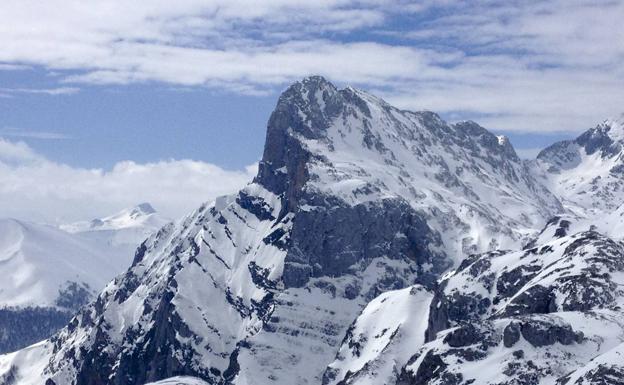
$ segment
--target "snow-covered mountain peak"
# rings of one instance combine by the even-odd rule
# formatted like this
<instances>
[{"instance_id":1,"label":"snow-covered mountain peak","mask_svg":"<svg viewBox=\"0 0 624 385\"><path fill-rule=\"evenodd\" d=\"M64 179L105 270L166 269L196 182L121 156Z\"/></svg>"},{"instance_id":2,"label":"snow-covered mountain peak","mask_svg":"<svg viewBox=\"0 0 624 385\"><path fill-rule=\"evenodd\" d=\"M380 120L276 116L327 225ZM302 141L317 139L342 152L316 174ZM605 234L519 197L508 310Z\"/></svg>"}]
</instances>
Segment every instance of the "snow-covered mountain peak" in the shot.
<instances>
[{"instance_id":1,"label":"snow-covered mountain peak","mask_svg":"<svg viewBox=\"0 0 624 385\"><path fill-rule=\"evenodd\" d=\"M515 151L509 139L503 135L496 135L484 128L474 121L461 121L453 125L453 126L459 133L467 135L475 140L486 149L489 156L497 156L504 160L508 160L514 162L521 162Z\"/></svg>"},{"instance_id":2,"label":"snow-covered mountain peak","mask_svg":"<svg viewBox=\"0 0 624 385\"><path fill-rule=\"evenodd\" d=\"M624 204L624 118L620 117L616 119L609 119L586 131L573 140L566 140L553 144L539 153L533 165L534 174L560 198L569 211L582 217L593 217L614 210Z\"/></svg>"},{"instance_id":3,"label":"snow-covered mountain peak","mask_svg":"<svg viewBox=\"0 0 624 385\"><path fill-rule=\"evenodd\" d=\"M93 231L116 230L139 227L147 227L153 230L160 228L169 221L159 215L153 207L148 203L142 203L133 207L127 208L107 217L97 218L90 221L85 221L62 225L61 228L66 231L73 233Z\"/></svg>"},{"instance_id":4,"label":"snow-covered mountain peak","mask_svg":"<svg viewBox=\"0 0 624 385\"><path fill-rule=\"evenodd\" d=\"M497 137L499 146L506 150L504 151L511 155L512 153L517 156L513 147L508 137L504 135L498 135Z\"/></svg>"},{"instance_id":5,"label":"snow-covered mountain peak","mask_svg":"<svg viewBox=\"0 0 624 385\"><path fill-rule=\"evenodd\" d=\"M288 112L295 112L301 116L305 115L307 120L299 127L293 125L292 129L304 135L308 135L312 136L321 134L323 126L321 123L326 117L328 104L331 104L338 94L338 89L331 83L321 76L312 76L294 83L285 90L278 99L276 110L284 109ZM311 131L303 130L306 128Z\"/></svg>"},{"instance_id":6,"label":"snow-covered mountain peak","mask_svg":"<svg viewBox=\"0 0 624 385\"><path fill-rule=\"evenodd\" d=\"M617 117L611 118L612 119L607 119L610 124L619 126L620 129L624 130L624 112Z\"/></svg>"},{"instance_id":7,"label":"snow-covered mountain peak","mask_svg":"<svg viewBox=\"0 0 624 385\"><path fill-rule=\"evenodd\" d=\"M624 128L616 120L606 120L594 128L588 130L576 139L576 143L585 149L586 155L591 155L597 152L604 158L609 158L618 155L622 149L622 143L624 140Z\"/></svg>"},{"instance_id":8,"label":"snow-covered mountain peak","mask_svg":"<svg viewBox=\"0 0 624 385\"><path fill-rule=\"evenodd\" d=\"M548 147L540 152L537 157L539 161L550 164L554 170L559 169L567 169L575 167L586 157L590 157L595 154L605 160L617 158L618 161L624 145L624 114L618 118L606 119L595 127L589 129L573 140L566 140L558 142Z\"/></svg>"},{"instance_id":9,"label":"snow-covered mountain peak","mask_svg":"<svg viewBox=\"0 0 624 385\"><path fill-rule=\"evenodd\" d=\"M107 251L109 262L115 266L117 272L124 271L131 263L136 248L147 238L171 221L161 215L148 203L143 203L122 210L112 215L87 221L83 221L61 225L61 229L89 242L98 248Z\"/></svg>"},{"instance_id":10,"label":"snow-covered mountain peak","mask_svg":"<svg viewBox=\"0 0 624 385\"><path fill-rule=\"evenodd\" d=\"M265 149L256 181L274 194L285 197L282 215L303 208L310 209L318 206L319 197L328 197L350 206L388 199L401 199L413 208L435 218L430 224L436 230L447 235L446 246L451 256L507 244L517 244L525 235L541 228L544 219L560 210L559 201L534 179L507 139L498 137L476 123L469 121L450 124L431 111L414 112L397 109L379 98L353 88L338 89L321 77L313 77L292 85L282 95L269 121ZM463 223L450 232L445 231L450 222Z\"/></svg>"},{"instance_id":11,"label":"snow-covered mountain peak","mask_svg":"<svg viewBox=\"0 0 624 385\"><path fill-rule=\"evenodd\" d=\"M606 119L594 129L598 134L597 136L601 135L606 136L614 143L620 144L617 149L621 151L624 144L624 113L618 117Z\"/></svg>"},{"instance_id":12,"label":"snow-covered mountain peak","mask_svg":"<svg viewBox=\"0 0 624 385\"><path fill-rule=\"evenodd\" d=\"M102 225L98 227L108 227L118 229L148 225L152 227L159 227L163 225L167 222L165 219L160 217L155 209L148 203L141 203L131 208L125 209L111 216L100 219Z\"/></svg>"},{"instance_id":13,"label":"snow-covered mountain peak","mask_svg":"<svg viewBox=\"0 0 624 385\"><path fill-rule=\"evenodd\" d=\"M132 214L137 215L147 215L151 214L156 213L156 210L152 207L150 203L145 202L139 204L133 208L132 213Z\"/></svg>"}]
</instances>

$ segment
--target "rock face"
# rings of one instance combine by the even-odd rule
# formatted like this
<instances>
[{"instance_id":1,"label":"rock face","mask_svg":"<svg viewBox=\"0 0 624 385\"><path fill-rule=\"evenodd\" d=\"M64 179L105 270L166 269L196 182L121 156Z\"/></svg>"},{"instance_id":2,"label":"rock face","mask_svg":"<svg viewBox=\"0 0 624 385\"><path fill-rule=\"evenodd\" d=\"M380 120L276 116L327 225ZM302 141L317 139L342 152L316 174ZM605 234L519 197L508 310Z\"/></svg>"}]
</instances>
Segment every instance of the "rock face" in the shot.
<instances>
[{"instance_id":1,"label":"rock face","mask_svg":"<svg viewBox=\"0 0 624 385\"><path fill-rule=\"evenodd\" d=\"M137 249L131 268L111 282L93 303L81 310L61 332L42 344L0 358L0 373L21 384L133 385L191 376L210 384L459 384L472 378L460 363L498 363L494 350L508 349L510 359L496 364L497 373L509 372L510 384L533 383L542 378L563 378L608 349L619 317L622 245L592 228L579 232L573 218L551 220L543 232L538 233L550 217L565 211L559 199L544 186L530 164L520 160L508 141L469 121L450 125L433 113L402 111L369 94L350 88L340 90L321 77L310 77L291 86L281 96L269 120L264 154L255 180L239 192L204 205L177 223L164 226ZM572 359L565 367L550 369L534 357L543 353ZM616 366L589 366L582 374L619 370ZM460 266L454 273L439 277L455 264Z\"/></svg>"},{"instance_id":2,"label":"rock face","mask_svg":"<svg viewBox=\"0 0 624 385\"><path fill-rule=\"evenodd\" d=\"M360 203L354 206L342 205L323 207L318 207L313 210L300 212L294 217L290 237L290 246L286 255L282 280L286 288L291 287L302 287L313 277L326 277L345 275L355 264L368 264L373 259L387 257L413 261L414 268L418 269L419 279L424 283L432 283L435 279L448 265L442 255L434 253L429 247L441 245L440 237L432 232L422 215L415 211L405 200L394 198L373 202ZM423 266L428 263L433 263L433 269L424 272Z\"/></svg>"}]
</instances>

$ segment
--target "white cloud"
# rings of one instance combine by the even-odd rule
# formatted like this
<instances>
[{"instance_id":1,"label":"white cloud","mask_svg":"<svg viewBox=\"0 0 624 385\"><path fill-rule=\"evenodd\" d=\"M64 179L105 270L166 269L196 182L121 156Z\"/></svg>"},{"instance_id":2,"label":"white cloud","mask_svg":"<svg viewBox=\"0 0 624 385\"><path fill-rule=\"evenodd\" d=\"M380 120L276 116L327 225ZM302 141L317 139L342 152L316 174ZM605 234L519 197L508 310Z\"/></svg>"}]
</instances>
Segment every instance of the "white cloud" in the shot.
<instances>
[{"instance_id":1,"label":"white cloud","mask_svg":"<svg viewBox=\"0 0 624 385\"><path fill-rule=\"evenodd\" d=\"M42 162L45 159L31 149L28 145L23 142L10 142L0 137L0 164L7 165L12 167L25 165Z\"/></svg>"},{"instance_id":2,"label":"white cloud","mask_svg":"<svg viewBox=\"0 0 624 385\"><path fill-rule=\"evenodd\" d=\"M157 210L170 217L178 217L186 214L203 202L211 200L217 196L233 192L250 182L256 171L255 165L239 171L229 171L208 163L190 160L171 160L142 164L130 161L119 162L111 170L76 168L51 161L40 155L23 142L13 142L0 138L0 217L16 217L45 222L67 222L90 219L109 214L144 201L152 203Z\"/></svg>"},{"instance_id":3,"label":"white cloud","mask_svg":"<svg viewBox=\"0 0 624 385\"><path fill-rule=\"evenodd\" d=\"M42 131L38 131L26 130L14 127L5 127L0 129L0 137L27 138L33 139L54 140L70 139L70 136L60 133L56 132Z\"/></svg>"},{"instance_id":4,"label":"white cloud","mask_svg":"<svg viewBox=\"0 0 624 385\"><path fill-rule=\"evenodd\" d=\"M0 88L0 92L6 95L19 94L41 94L54 96L61 95L71 95L76 93L80 91L80 89L76 87L56 87L54 88Z\"/></svg>"},{"instance_id":5,"label":"white cloud","mask_svg":"<svg viewBox=\"0 0 624 385\"><path fill-rule=\"evenodd\" d=\"M624 57L624 26L621 22L624 6L623 1L534 1L520 5L514 2L491 2L461 3L452 7L456 11L427 22L423 27L408 34L415 44L428 41L433 38L446 40L470 54L424 88L411 85L388 91L388 98L407 108L419 106L438 111L458 111L479 116L479 121L488 127L500 130L530 132L577 132L593 126L604 118L620 115L622 108L621 101L624 96L624 68L621 64Z\"/></svg>"},{"instance_id":6,"label":"white cloud","mask_svg":"<svg viewBox=\"0 0 624 385\"><path fill-rule=\"evenodd\" d=\"M10 64L0 63L0 71L18 71L30 69L30 67L22 65L16 64Z\"/></svg>"},{"instance_id":7,"label":"white cloud","mask_svg":"<svg viewBox=\"0 0 624 385\"><path fill-rule=\"evenodd\" d=\"M391 101L408 108L461 113L464 118L487 116L486 123L496 130L532 132L570 131L577 132L620 112L624 91L624 25L621 21L624 5L622 1L559 0L522 2L488 1L423 1L415 5L408 1L372 0L357 1L343 0L298 1L198 0L129 2L125 1L51 1L16 0L4 2L0 14L0 62L6 65L35 65L54 70L73 70L60 80L65 83L120 84L157 81L175 85L211 87L249 94L263 94L305 75L322 74L337 82L378 89ZM394 16L431 10L439 10L398 30L392 30ZM374 33L396 39L374 41Z\"/></svg>"}]
</instances>

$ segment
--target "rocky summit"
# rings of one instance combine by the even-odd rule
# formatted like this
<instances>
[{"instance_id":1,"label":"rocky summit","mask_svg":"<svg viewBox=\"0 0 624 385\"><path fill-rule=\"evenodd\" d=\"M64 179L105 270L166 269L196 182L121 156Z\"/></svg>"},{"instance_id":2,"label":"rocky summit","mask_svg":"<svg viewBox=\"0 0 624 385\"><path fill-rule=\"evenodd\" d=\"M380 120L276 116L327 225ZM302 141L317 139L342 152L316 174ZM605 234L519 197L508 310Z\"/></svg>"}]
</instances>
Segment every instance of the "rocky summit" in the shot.
<instances>
[{"instance_id":1,"label":"rocky summit","mask_svg":"<svg viewBox=\"0 0 624 385\"><path fill-rule=\"evenodd\" d=\"M341 384L534 385L624 384L624 245L621 241L619 208L624 202L620 184L622 124L609 120L575 140L559 143L543 151L534 162L521 160L506 137L496 136L472 121L449 124L434 113L403 111L368 93L352 88L338 89L322 77L309 77L290 86L280 97L268 123L264 153L255 180L238 192L206 204L176 223L166 225L139 245L130 268L111 282L58 333L46 341L0 358L0 384L90 385L195 384ZM602 165L594 176L592 167Z\"/></svg>"}]
</instances>

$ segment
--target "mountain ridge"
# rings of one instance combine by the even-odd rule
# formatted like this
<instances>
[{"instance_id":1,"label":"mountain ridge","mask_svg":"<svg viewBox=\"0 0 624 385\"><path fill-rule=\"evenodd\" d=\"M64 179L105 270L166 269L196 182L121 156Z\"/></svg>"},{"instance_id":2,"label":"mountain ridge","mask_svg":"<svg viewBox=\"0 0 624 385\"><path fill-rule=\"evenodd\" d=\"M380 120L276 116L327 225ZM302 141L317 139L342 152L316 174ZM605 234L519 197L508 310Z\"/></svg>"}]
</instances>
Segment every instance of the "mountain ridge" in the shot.
<instances>
[{"instance_id":1,"label":"mountain ridge","mask_svg":"<svg viewBox=\"0 0 624 385\"><path fill-rule=\"evenodd\" d=\"M624 203L624 152L624 116L617 119L608 119L583 133L575 139L558 142L543 150L532 163L533 174L560 198L567 210L580 217L595 218L606 211L614 211Z\"/></svg>"},{"instance_id":2,"label":"mountain ridge","mask_svg":"<svg viewBox=\"0 0 624 385\"><path fill-rule=\"evenodd\" d=\"M501 249L520 250L534 240L545 225L571 242L582 236L592 248L596 240L590 235L567 234L571 223L547 221L565 210L559 199L546 188L529 164L520 160L510 144L473 122L447 123L434 113L401 111L375 97L352 88L340 90L321 77L310 77L289 87L280 97L268 124L264 155L254 182L234 194L215 199L174 224L166 225L139 246L130 269L115 279L56 336L37 346L0 358L0 372L10 373L24 384L142 384L177 376L194 376L213 384L289 384L368 383L376 381L376 367L397 383L412 384L425 377L440 384L458 384L471 379L446 363L447 334L452 344L465 344L463 335L480 335L474 329L456 334L448 314L464 314L461 300L441 313L426 305L420 320L410 320L410 311L399 314L420 327L409 340L421 343L424 354L418 355L419 346L406 348L390 335L409 335L409 331L391 324L398 334L383 334L367 319L389 303L409 309L411 303L435 303L454 275L441 275L454 265L474 272L474 280L489 279L487 263L481 267L474 262L509 254L523 271L527 251L509 252ZM499 329L483 321L486 360L489 347L499 346ZM571 344L584 341L575 331L557 323L554 336ZM525 372L509 370L510 383L522 383ZM531 329L547 322L536 316L523 321ZM359 359L359 347L378 356ZM461 291L469 304L483 299ZM381 334L385 341L379 345L364 346ZM577 361L590 365L584 352ZM28 376L29 367L42 369ZM438 351L426 354L433 343ZM590 260L588 269L599 266Z\"/></svg>"},{"instance_id":3,"label":"mountain ridge","mask_svg":"<svg viewBox=\"0 0 624 385\"><path fill-rule=\"evenodd\" d=\"M157 212L149 203L145 202L129 208L123 209L116 213L102 218L97 218L90 221L84 221L61 225L60 228L68 232L73 233L85 232L90 231L117 230L134 227L148 226L151 228L161 228L168 220L156 216Z\"/></svg>"}]
</instances>

